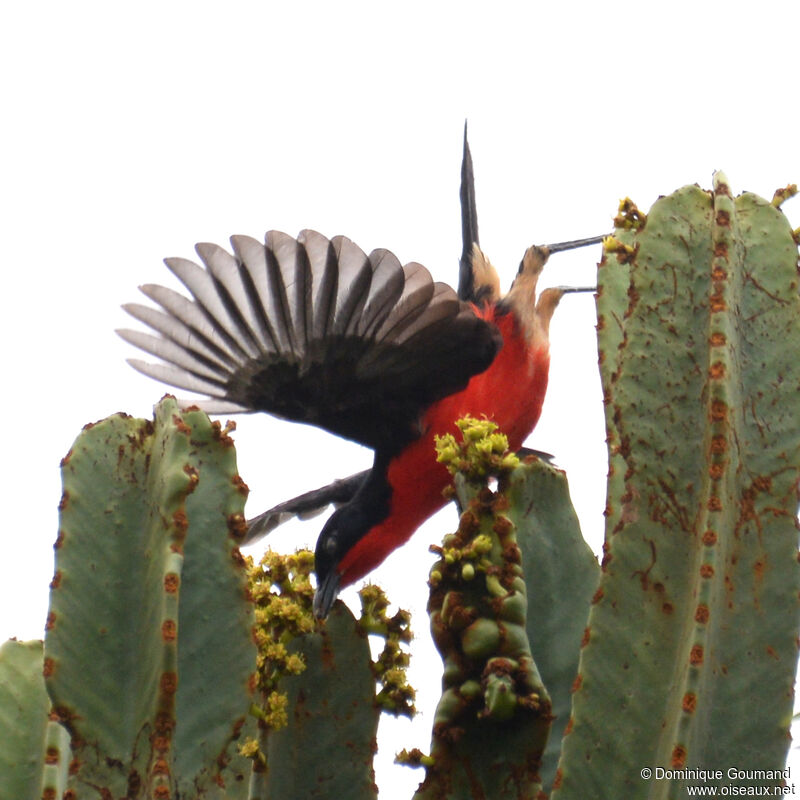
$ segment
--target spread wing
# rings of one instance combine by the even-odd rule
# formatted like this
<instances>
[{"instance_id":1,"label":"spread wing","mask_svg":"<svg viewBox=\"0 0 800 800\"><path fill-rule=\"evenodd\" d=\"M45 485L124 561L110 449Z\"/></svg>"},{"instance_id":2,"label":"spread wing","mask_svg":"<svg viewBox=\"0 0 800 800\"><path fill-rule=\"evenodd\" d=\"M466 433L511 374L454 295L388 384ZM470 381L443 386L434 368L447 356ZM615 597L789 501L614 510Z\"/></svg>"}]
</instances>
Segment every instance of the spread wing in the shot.
<instances>
[{"instance_id":1,"label":"spread wing","mask_svg":"<svg viewBox=\"0 0 800 800\"><path fill-rule=\"evenodd\" d=\"M136 304L124 305L125 310L156 333L120 330L121 337L161 360L159 364L130 359L135 369L173 386L207 395L207 401L197 403L210 412L265 411L289 420L312 424L370 447L391 450L420 435L417 426L421 412L433 402L465 387L471 376L488 368L502 342L496 328L478 318L448 285L434 282L426 268L414 262L402 266L392 252L378 249L367 255L346 237L327 238L308 229L295 238L270 230L264 244L247 236L232 237L233 254L214 244L198 244L196 250L205 267L181 258L166 259L166 264L190 292L191 298L161 286L145 285L140 290L160 308Z\"/></svg>"}]
</instances>

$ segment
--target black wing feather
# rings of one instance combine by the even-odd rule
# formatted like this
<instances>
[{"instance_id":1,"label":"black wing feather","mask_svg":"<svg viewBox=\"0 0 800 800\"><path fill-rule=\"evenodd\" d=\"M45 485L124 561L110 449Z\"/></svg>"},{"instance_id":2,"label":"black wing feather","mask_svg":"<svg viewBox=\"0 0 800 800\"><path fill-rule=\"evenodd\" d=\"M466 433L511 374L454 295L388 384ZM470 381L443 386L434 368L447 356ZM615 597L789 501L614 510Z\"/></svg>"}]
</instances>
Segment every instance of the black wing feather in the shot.
<instances>
[{"instance_id":1,"label":"black wing feather","mask_svg":"<svg viewBox=\"0 0 800 800\"><path fill-rule=\"evenodd\" d=\"M321 488L309 491L275 506L248 521L248 530L241 544L248 545L255 543L279 526L293 518L306 520L324 512L329 505L333 504L337 506L349 502L369 475L370 470L366 470L345 478L337 480Z\"/></svg>"},{"instance_id":2,"label":"black wing feather","mask_svg":"<svg viewBox=\"0 0 800 800\"><path fill-rule=\"evenodd\" d=\"M161 311L132 303L124 308L158 335L121 330L122 337L166 363L151 364L132 359L132 365L153 378L209 396L201 405L211 411L265 411L290 420L314 424L375 449L394 450L418 435L419 414L436 400L464 388L471 377L487 368L501 345L498 330L481 319L446 284L434 283L426 268L414 262L403 267L391 252L377 249L368 256L345 236L329 240L314 231L303 231L296 240L281 232L269 231L264 245L246 236L233 237L234 256L209 243L197 246L206 269L181 258L166 261L192 295L192 301L162 287L146 286L142 291L162 307Z\"/></svg>"}]
</instances>

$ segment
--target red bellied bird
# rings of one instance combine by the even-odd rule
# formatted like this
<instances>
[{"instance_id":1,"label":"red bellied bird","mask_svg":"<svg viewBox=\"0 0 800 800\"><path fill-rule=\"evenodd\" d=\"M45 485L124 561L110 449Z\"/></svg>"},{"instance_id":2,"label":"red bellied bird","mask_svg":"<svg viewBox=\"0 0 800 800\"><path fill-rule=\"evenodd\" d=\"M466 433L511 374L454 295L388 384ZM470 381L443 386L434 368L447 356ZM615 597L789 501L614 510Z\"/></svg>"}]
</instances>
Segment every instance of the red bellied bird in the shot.
<instances>
[{"instance_id":1,"label":"red bellied bird","mask_svg":"<svg viewBox=\"0 0 800 800\"><path fill-rule=\"evenodd\" d=\"M332 503L340 504L322 528L316 547L317 588L313 607L320 618L327 615L341 588L362 578L407 540L423 522L446 503L442 493L451 477L436 459L433 436L455 431L455 421L467 415L491 418L508 437L510 448L519 449L538 421L547 386L549 365L549 322L565 288L546 289L537 296L537 280L551 252L600 242L601 237L526 250L509 293L501 297L497 272L479 248L472 166L465 130L461 190L463 244L458 291L435 281L419 263L401 264L391 252L379 248L367 255L346 237L327 238L307 229L295 239L276 231L267 232L264 244L247 236L232 236L233 255L212 243L195 246L205 267L174 257L165 262L192 295L193 300L159 285L143 285L140 290L161 309L131 303L123 308L159 335L121 330L123 338L163 361L159 364L129 361L139 371L176 387L209 395L201 406L210 412L265 411L287 420L313 424L374 450L373 468L275 507L249 522L247 541L254 541L290 515L311 513Z\"/></svg>"}]
</instances>

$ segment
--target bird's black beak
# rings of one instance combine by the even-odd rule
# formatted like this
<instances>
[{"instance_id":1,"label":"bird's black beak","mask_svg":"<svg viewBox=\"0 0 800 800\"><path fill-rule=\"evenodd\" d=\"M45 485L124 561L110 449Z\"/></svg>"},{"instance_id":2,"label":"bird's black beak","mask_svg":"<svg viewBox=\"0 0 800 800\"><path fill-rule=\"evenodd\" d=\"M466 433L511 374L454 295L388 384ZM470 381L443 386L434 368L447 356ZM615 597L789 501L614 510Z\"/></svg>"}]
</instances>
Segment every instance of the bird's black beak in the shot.
<instances>
[{"instance_id":1,"label":"bird's black beak","mask_svg":"<svg viewBox=\"0 0 800 800\"><path fill-rule=\"evenodd\" d=\"M335 570L331 570L319 584L316 591L313 602L313 611L315 616L319 619L324 619L328 616L333 605L339 593L340 581L339 576Z\"/></svg>"},{"instance_id":2,"label":"bird's black beak","mask_svg":"<svg viewBox=\"0 0 800 800\"><path fill-rule=\"evenodd\" d=\"M608 234L597 236L551 244L545 246L549 254L575 249L602 243Z\"/></svg>"}]
</instances>

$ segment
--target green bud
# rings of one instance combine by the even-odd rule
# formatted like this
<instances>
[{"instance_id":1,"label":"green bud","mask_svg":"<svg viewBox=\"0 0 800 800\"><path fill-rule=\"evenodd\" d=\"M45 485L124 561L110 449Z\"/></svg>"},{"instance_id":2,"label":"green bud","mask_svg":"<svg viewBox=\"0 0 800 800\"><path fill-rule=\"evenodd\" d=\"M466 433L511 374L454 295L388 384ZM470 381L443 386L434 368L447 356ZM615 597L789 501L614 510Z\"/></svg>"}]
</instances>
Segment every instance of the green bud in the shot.
<instances>
[{"instance_id":1,"label":"green bud","mask_svg":"<svg viewBox=\"0 0 800 800\"><path fill-rule=\"evenodd\" d=\"M517 699L513 682L510 676L504 675L490 674L486 681L486 688L484 693L486 708L486 715L497 721L506 721L513 716L517 703Z\"/></svg>"},{"instance_id":2,"label":"green bud","mask_svg":"<svg viewBox=\"0 0 800 800\"><path fill-rule=\"evenodd\" d=\"M465 629L462 635L462 648L465 655L473 659L485 658L497 652L501 640L499 625L491 619L480 618Z\"/></svg>"}]
</instances>

